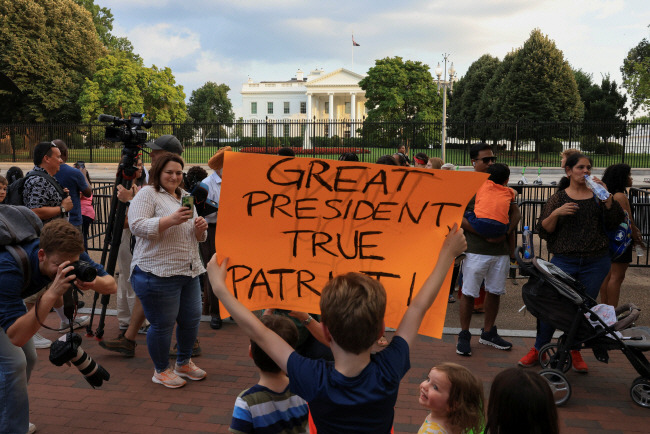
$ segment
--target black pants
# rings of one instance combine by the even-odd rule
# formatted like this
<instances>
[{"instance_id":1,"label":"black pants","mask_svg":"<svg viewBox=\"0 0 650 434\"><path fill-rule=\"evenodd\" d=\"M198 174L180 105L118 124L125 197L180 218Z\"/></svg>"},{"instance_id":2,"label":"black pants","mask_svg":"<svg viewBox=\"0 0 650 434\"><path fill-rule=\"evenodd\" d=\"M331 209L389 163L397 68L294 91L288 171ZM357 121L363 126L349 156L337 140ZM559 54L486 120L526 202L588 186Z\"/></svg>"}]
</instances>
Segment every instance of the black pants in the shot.
<instances>
[{"instance_id":1,"label":"black pants","mask_svg":"<svg viewBox=\"0 0 650 434\"><path fill-rule=\"evenodd\" d=\"M219 304L218 299L214 294L206 272L200 276L203 294L203 314L220 317ZM204 266L206 266L216 251L215 244L215 240L216 224L209 223L207 231L207 238L205 242L199 244L200 252Z\"/></svg>"}]
</instances>

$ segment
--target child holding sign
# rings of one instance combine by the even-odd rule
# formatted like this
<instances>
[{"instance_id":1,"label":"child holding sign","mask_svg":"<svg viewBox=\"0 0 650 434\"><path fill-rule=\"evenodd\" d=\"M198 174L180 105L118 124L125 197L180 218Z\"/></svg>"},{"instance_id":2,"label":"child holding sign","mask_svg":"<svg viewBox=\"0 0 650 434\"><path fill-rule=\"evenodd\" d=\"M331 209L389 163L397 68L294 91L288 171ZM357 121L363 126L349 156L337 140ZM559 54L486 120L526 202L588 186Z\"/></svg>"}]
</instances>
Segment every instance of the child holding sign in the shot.
<instances>
[{"instance_id":1,"label":"child holding sign","mask_svg":"<svg viewBox=\"0 0 650 434\"><path fill-rule=\"evenodd\" d=\"M394 409L400 382L410 367L409 348L414 343L423 317L434 301L455 257L467 249L462 229L455 225L447 236L439 255L437 264L407 309L389 346L379 353L371 356L371 348L384 331L384 317L386 306L386 291L380 282L360 273L349 273L335 277L326 284L322 291L320 306L324 331L330 342L335 364L319 360L311 360L298 355L290 345L264 325L228 291L225 282L228 264L227 257L220 265L214 255L208 265L208 273L213 290L237 323L289 376L291 391L308 401L314 422L320 434L347 432L390 433L393 422Z\"/></svg>"}]
</instances>

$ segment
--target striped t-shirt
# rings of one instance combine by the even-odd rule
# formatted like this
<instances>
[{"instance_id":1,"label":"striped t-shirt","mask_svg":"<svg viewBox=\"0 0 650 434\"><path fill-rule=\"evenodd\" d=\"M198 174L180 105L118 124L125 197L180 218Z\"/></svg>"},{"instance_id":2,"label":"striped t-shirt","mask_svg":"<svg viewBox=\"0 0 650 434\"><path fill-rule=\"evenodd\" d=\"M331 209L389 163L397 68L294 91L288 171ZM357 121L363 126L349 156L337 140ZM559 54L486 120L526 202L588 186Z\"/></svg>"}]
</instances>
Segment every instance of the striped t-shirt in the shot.
<instances>
[{"instance_id":1,"label":"striped t-shirt","mask_svg":"<svg viewBox=\"0 0 650 434\"><path fill-rule=\"evenodd\" d=\"M278 434L290 433L294 434L303 433L308 433L308 414L309 410L306 401L297 395L291 393L288 386L282 393L277 393L261 385L256 385L240 393L236 400L229 432L236 433Z\"/></svg>"}]
</instances>

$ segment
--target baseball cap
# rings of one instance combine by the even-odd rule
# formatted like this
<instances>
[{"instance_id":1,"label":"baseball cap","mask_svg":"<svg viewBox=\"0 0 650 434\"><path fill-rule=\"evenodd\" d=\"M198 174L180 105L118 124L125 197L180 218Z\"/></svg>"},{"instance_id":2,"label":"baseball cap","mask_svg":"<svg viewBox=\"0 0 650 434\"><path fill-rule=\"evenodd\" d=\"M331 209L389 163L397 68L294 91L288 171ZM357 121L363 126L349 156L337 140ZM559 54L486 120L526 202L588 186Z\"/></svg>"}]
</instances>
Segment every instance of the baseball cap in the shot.
<instances>
[{"instance_id":1,"label":"baseball cap","mask_svg":"<svg viewBox=\"0 0 650 434\"><path fill-rule=\"evenodd\" d=\"M171 135L163 135L145 144L152 150L162 150L180 155L183 153L183 148L179 140L175 136Z\"/></svg>"}]
</instances>

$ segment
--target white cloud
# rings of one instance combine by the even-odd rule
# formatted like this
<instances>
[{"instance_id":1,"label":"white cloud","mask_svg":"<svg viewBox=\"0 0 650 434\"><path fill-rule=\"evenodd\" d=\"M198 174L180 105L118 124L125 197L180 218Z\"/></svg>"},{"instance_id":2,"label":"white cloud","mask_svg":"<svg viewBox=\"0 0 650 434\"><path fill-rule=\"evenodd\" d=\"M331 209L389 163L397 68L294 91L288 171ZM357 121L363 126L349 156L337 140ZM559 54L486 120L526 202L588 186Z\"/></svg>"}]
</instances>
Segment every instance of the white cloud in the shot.
<instances>
[{"instance_id":1,"label":"white cloud","mask_svg":"<svg viewBox=\"0 0 650 434\"><path fill-rule=\"evenodd\" d=\"M134 47L134 51L142 57L146 64L154 64L160 67L165 66L169 66L173 61L185 58L194 54L201 49L200 38L199 34L188 29L165 22L161 22L151 25L141 25L128 30L121 28L115 27L115 34L125 36L130 40Z\"/></svg>"}]
</instances>

